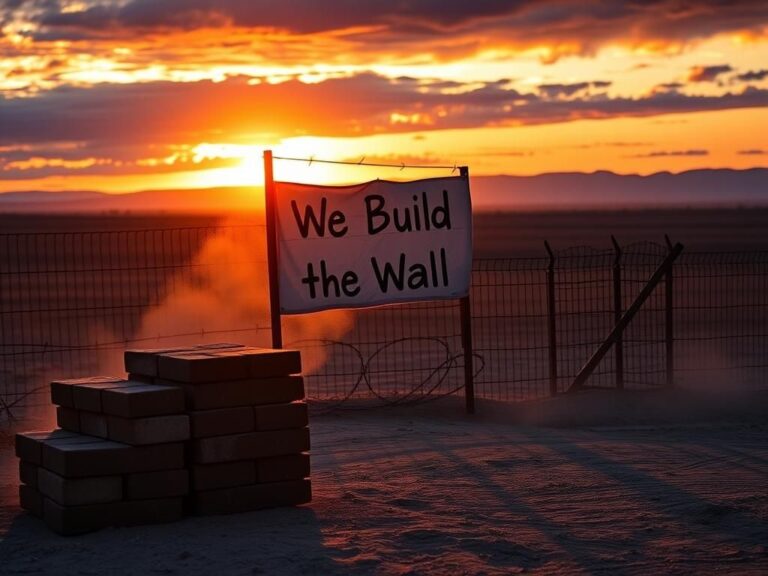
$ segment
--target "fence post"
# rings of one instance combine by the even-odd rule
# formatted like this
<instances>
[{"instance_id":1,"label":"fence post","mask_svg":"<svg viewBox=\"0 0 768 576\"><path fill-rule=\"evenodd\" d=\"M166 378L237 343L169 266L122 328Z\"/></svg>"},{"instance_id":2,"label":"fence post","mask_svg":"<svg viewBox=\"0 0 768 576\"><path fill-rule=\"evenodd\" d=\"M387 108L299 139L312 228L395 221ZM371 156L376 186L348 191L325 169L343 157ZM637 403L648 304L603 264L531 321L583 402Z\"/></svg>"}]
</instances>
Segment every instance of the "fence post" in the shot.
<instances>
[{"instance_id":1,"label":"fence post","mask_svg":"<svg viewBox=\"0 0 768 576\"><path fill-rule=\"evenodd\" d=\"M474 376L473 355L472 322L470 293L466 296L460 299L461 330L464 361L465 407L467 414L475 414ZM467 166L463 166L459 168L461 177L469 179L469 170Z\"/></svg>"},{"instance_id":2,"label":"fence post","mask_svg":"<svg viewBox=\"0 0 768 576\"><path fill-rule=\"evenodd\" d=\"M670 388L674 387L674 313L673 290L673 267L670 266L665 276L665 343L666 365L666 387ZM673 246L668 235L665 235L665 241L670 252L673 250Z\"/></svg>"},{"instance_id":3,"label":"fence post","mask_svg":"<svg viewBox=\"0 0 768 576\"><path fill-rule=\"evenodd\" d=\"M270 311L270 319L272 338L272 347L278 349L282 348L282 332L280 308L277 254L277 240L275 194L275 189L273 171L273 159L271 150L265 150L263 158L264 162L265 188L264 186L267 244L268 276Z\"/></svg>"},{"instance_id":4,"label":"fence post","mask_svg":"<svg viewBox=\"0 0 768 576\"><path fill-rule=\"evenodd\" d=\"M549 364L550 395L555 396L558 392L557 348L556 329L555 288L555 273L554 269L555 261L555 256L548 242L545 240L544 244L549 256L549 262L547 270L547 304Z\"/></svg>"},{"instance_id":5,"label":"fence post","mask_svg":"<svg viewBox=\"0 0 768 576\"><path fill-rule=\"evenodd\" d=\"M610 236L616 253L613 266L613 292L614 314L614 325L620 321L623 312L622 305L622 282L621 259L623 254L620 246L613 235ZM615 349L615 367L616 389L624 389L624 376L623 335L620 334L616 340Z\"/></svg>"}]
</instances>

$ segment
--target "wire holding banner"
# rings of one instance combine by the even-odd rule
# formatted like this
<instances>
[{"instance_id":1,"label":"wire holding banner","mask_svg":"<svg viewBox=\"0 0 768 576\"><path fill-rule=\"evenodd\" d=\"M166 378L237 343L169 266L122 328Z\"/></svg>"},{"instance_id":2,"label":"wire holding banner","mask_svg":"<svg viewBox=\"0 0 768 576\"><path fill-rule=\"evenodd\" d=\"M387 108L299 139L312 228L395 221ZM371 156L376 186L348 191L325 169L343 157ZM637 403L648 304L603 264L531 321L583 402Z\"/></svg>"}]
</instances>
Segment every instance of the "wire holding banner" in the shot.
<instances>
[{"instance_id":1,"label":"wire holding banner","mask_svg":"<svg viewBox=\"0 0 768 576\"><path fill-rule=\"evenodd\" d=\"M415 165L402 163L398 164L391 163L365 162L365 155L358 161L328 160L317 159L313 156L308 158L273 156L273 160L289 161L306 163L310 166L314 163L354 166L396 168L401 170L408 169L426 169L451 170L451 173L458 171L461 167L457 164L449 165Z\"/></svg>"}]
</instances>

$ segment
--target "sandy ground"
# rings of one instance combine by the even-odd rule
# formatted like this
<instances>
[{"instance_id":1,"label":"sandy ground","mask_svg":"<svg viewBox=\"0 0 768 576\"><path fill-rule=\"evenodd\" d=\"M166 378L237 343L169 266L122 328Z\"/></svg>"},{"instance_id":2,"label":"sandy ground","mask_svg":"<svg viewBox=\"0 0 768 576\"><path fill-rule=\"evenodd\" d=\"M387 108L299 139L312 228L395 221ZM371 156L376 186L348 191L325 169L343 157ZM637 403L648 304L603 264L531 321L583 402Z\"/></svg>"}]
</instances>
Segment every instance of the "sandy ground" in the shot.
<instances>
[{"instance_id":1,"label":"sandy ground","mask_svg":"<svg viewBox=\"0 0 768 576\"><path fill-rule=\"evenodd\" d=\"M40 521L17 510L15 463L7 435L0 453L0 574L483 574L768 574L768 404L766 396L749 398L738 406L692 400L683 395L621 396L592 392L579 398L511 407L481 403L478 416L463 416L459 401L445 400L426 406L330 414L312 418L314 502L308 506L218 517L192 518L170 525L105 530L81 537L61 538L47 531Z\"/></svg>"}]
</instances>

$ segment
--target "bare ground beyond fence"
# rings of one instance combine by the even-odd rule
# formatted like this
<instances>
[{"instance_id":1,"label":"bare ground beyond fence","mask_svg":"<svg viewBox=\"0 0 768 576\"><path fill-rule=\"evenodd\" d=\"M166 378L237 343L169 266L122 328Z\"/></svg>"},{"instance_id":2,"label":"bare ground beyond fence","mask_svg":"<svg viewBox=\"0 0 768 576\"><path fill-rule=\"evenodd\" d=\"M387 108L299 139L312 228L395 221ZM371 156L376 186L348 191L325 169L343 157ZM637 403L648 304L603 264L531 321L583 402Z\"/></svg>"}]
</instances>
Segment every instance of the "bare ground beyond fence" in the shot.
<instances>
[{"instance_id":1,"label":"bare ground beyond fence","mask_svg":"<svg viewBox=\"0 0 768 576\"><path fill-rule=\"evenodd\" d=\"M22 414L24 407L43 403L48 379L101 373L121 373L122 351L127 347L154 347L194 342L227 340L268 346L270 335L263 225L250 223L140 230L0 234L0 417ZM542 248L541 258L475 259L471 292L476 396L511 402L550 395L554 365L556 391L563 392L615 323L618 267L621 308L626 310L666 253L666 246L642 243L623 247L621 251L578 248L557 251L552 263ZM684 253L673 267L670 301L662 283L623 335L621 360L612 350L587 383L599 387L651 388L668 385L671 351L673 384L693 388L707 387L725 390L768 389L768 252ZM399 404L463 392L463 367L458 300L391 306L358 311L337 311L284 319L285 342L304 351L308 396L325 407L358 405L347 400L364 400L368 404ZM548 308L547 270L552 265L555 309ZM671 349L668 335L670 312L673 328Z\"/></svg>"}]
</instances>

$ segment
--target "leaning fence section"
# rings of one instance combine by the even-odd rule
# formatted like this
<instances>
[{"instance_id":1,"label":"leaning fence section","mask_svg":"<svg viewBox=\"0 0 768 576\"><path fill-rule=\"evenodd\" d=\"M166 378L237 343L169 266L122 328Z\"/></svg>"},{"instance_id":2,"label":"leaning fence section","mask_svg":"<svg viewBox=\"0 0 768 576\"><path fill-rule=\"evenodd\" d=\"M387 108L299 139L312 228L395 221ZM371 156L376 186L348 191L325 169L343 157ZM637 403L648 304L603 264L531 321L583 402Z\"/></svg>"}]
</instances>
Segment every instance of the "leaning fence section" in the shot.
<instances>
[{"instance_id":1,"label":"leaning fence section","mask_svg":"<svg viewBox=\"0 0 768 576\"><path fill-rule=\"evenodd\" d=\"M202 341L234 341L269 346L270 328L263 221L191 228L0 235L0 419L18 413L22 407L43 403L46 380L99 372L120 373L122 352L127 347L164 347ZM471 293L474 380L477 398L504 401L527 400L565 393L580 370L629 307L668 252L668 246L646 243L601 250L582 247L545 251L537 258L475 259ZM683 253L588 380L588 387L642 389L670 386L727 390L768 388L768 253ZM350 311L334 311L283 318L285 343L303 350L308 397L321 409L350 408L405 404L463 393L464 365L459 301L435 301Z\"/></svg>"}]
</instances>

